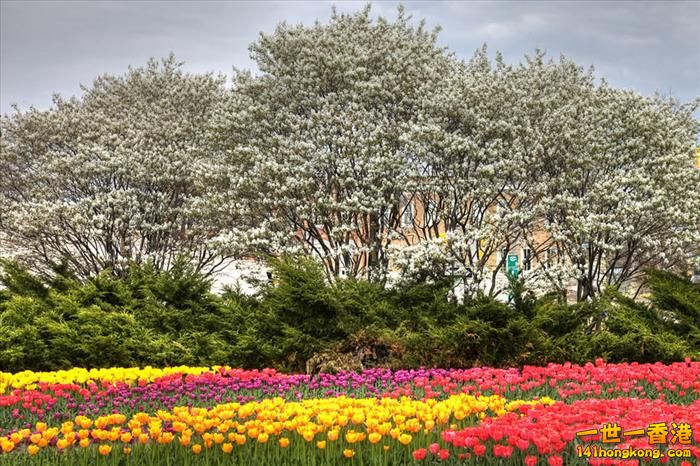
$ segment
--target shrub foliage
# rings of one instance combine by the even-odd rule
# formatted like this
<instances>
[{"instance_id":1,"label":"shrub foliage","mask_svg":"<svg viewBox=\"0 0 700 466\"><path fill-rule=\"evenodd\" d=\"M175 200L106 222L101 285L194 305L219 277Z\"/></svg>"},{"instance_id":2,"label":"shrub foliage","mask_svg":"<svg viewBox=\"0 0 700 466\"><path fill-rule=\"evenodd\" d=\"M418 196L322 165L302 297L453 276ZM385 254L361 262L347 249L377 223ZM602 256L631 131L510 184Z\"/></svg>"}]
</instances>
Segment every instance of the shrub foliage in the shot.
<instances>
[{"instance_id":1,"label":"shrub foliage","mask_svg":"<svg viewBox=\"0 0 700 466\"><path fill-rule=\"evenodd\" d=\"M517 282L512 284L510 304L483 297L458 303L448 297L449 283L426 283L388 289L379 284L353 279L338 280L329 286L321 269L309 259L285 258L273 261L273 279L256 297L245 296L231 289L220 295L211 292L209 282L182 262L165 273L147 265L132 265L126 274L118 277L108 272L82 283L59 266L45 277L34 275L11 262L2 262L0 301L0 371L53 370L75 366L90 367L164 365L202 365L225 364L250 368L273 367L291 370L332 370L373 366L406 367L432 366L467 367L478 365L503 366L589 361L600 357L612 362L633 361L676 361L700 355L700 285L662 271L649 273L650 300L647 304L636 302L612 290L591 301L568 305L555 295L537 299L525 295Z\"/></svg>"}]
</instances>

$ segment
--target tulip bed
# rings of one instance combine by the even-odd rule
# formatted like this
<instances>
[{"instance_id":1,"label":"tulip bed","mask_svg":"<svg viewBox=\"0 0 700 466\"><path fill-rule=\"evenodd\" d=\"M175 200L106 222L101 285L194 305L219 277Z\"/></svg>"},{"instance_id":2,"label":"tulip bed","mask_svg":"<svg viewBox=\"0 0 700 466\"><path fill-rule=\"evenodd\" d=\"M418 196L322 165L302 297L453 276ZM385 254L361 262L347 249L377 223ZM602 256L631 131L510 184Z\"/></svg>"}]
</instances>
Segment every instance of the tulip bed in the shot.
<instances>
[{"instance_id":1,"label":"tulip bed","mask_svg":"<svg viewBox=\"0 0 700 466\"><path fill-rule=\"evenodd\" d=\"M76 369L46 373L24 372L14 374L0 373L0 461L3 465L38 464L131 464L178 465L185 464L298 465L355 464L380 465L425 464L557 465L568 464L646 464L643 460L582 458L576 455L579 447L600 443L600 435L578 437L578 431L598 428L604 423L615 422L624 430L638 429L653 423L687 423L693 428L689 446L670 440L659 449L689 449L691 457L652 459L650 464L696 465L700 453L700 363L688 361L674 364L608 364L598 361L584 365L552 364L545 367L404 370L372 369L360 373L346 372L313 376L223 367L178 367L162 369ZM623 438L616 448L649 448L647 436Z\"/></svg>"}]
</instances>

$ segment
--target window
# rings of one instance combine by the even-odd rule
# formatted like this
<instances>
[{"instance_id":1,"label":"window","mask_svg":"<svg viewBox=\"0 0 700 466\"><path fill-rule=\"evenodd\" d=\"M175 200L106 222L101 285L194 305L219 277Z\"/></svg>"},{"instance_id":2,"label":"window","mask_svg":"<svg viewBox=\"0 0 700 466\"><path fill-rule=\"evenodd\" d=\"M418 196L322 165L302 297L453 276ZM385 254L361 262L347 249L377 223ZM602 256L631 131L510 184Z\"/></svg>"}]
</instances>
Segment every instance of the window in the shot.
<instances>
[{"instance_id":1,"label":"window","mask_svg":"<svg viewBox=\"0 0 700 466\"><path fill-rule=\"evenodd\" d=\"M439 217L438 206L435 200L428 197L425 201L424 214L424 226L431 226L439 222Z\"/></svg>"},{"instance_id":2,"label":"window","mask_svg":"<svg viewBox=\"0 0 700 466\"><path fill-rule=\"evenodd\" d=\"M557 249L555 248L550 248L546 250L545 251L545 264L548 266L555 264L557 260Z\"/></svg>"},{"instance_id":3,"label":"window","mask_svg":"<svg viewBox=\"0 0 700 466\"><path fill-rule=\"evenodd\" d=\"M527 271L531 270L532 262L532 250L528 248L524 249L523 250L523 271Z\"/></svg>"},{"instance_id":4,"label":"window","mask_svg":"<svg viewBox=\"0 0 700 466\"><path fill-rule=\"evenodd\" d=\"M403 203L402 201L403 207L401 221L402 227L412 227L414 223L415 212L413 203L407 198L404 198Z\"/></svg>"},{"instance_id":5,"label":"window","mask_svg":"<svg viewBox=\"0 0 700 466\"><path fill-rule=\"evenodd\" d=\"M382 224L386 226L392 225L392 213L393 207L391 206L387 206L383 211L381 219Z\"/></svg>"}]
</instances>

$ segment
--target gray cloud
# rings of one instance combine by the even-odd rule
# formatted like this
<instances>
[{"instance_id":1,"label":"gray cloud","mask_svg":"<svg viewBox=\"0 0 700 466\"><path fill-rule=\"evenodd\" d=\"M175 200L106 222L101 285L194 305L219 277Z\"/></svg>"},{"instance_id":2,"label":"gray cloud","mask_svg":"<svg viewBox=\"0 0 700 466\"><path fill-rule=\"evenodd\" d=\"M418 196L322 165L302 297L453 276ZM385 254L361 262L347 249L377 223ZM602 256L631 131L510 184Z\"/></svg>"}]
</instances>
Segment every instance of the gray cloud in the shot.
<instances>
[{"instance_id":1,"label":"gray cloud","mask_svg":"<svg viewBox=\"0 0 700 466\"><path fill-rule=\"evenodd\" d=\"M230 74L231 68L255 68L248 55L248 45L256 39L260 31L271 32L279 21L310 24L317 19L324 21L330 16L332 2L227 2L147 1L113 2L63 1L4 1L0 2L0 112L10 112L12 102L24 109L31 105L41 108L48 108L53 92L68 96L80 93L80 84L89 84L99 73L123 73L129 65L141 65L151 56L162 57L172 52L186 63L186 69L196 72L216 71ZM439 41L462 58L467 58L485 42L491 51L500 50L508 62L518 62L524 54L541 47L554 57L565 53L583 66L594 65L598 74L616 86L634 89L644 94L660 91L686 101L700 96L700 2L514 2L405 2L406 9L417 19L425 18L429 26L443 26ZM393 17L399 2L373 3L373 14ZM336 2L339 11L348 12L362 8L365 2Z\"/></svg>"}]
</instances>

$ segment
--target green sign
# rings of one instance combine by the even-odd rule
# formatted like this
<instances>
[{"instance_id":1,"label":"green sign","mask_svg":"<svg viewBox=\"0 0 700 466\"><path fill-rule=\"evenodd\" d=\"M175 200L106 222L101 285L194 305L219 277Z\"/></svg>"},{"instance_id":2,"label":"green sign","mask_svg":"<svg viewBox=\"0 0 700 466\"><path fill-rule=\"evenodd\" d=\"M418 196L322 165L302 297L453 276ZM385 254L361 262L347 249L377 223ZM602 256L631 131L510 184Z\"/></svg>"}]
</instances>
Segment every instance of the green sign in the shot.
<instances>
[{"instance_id":1,"label":"green sign","mask_svg":"<svg viewBox=\"0 0 700 466\"><path fill-rule=\"evenodd\" d=\"M518 273L518 256L515 254L509 254L507 257L507 274L510 275L517 275Z\"/></svg>"}]
</instances>

